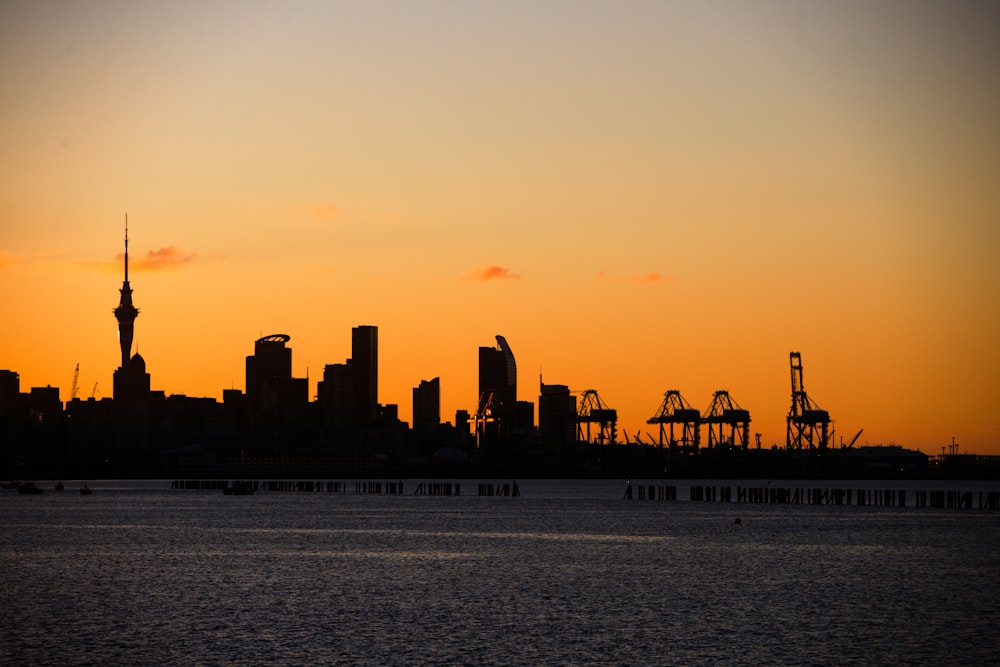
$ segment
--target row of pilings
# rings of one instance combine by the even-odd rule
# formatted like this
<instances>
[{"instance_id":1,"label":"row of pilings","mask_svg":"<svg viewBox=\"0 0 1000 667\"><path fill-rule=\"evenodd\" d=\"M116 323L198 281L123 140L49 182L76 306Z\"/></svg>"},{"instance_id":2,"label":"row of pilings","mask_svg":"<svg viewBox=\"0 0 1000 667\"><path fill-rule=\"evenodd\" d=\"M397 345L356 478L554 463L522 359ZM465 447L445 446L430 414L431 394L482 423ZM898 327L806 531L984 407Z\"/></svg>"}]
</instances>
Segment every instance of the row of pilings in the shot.
<instances>
[{"instance_id":1,"label":"row of pilings","mask_svg":"<svg viewBox=\"0 0 1000 667\"><path fill-rule=\"evenodd\" d=\"M403 481L360 481L350 482L323 480L317 481L305 480L217 480L188 479L184 480L172 480L170 489L179 490L216 490L226 492L238 487L245 494L275 492L294 492L369 495L401 495L405 492ZM441 496L461 496L461 484L457 482L436 481L418 482L412 495ZM520 497L517 481L508 484L492 483L479 483L477 488L478 496Z\"/></svg>"},{"instance_id":2,"label":"row of pilings","mask_svg":"<svg viewBox=\"0 0 1000 667\"><path fill-rule=\"evenodd\" d=\"M519 489L517 483L513 482L512 484L505 484L481 483L478 486L478 495L483 496L493 496L516 497L520 496Z\"/></svg>"},{"instance_id":3,"label":"row of pilings","mask_svg":"<svg viewBox=\"0 0 1000 667\"><path fill-rule=\"evenodd\" d=\"M785 504L842 505L892 507L906 507L911 493L914 507L924 508L1000 510L1000 491L967 491L884 489L818 488L765 486L761 487L734 487L726 486L696 486L689 487L689 500L696 502L733 502L745 504ZM625 499L654 500L677 500L677 487L669 485L635 485L635 493L630 481L626 486Z\"/></svg>"}]
</instances>

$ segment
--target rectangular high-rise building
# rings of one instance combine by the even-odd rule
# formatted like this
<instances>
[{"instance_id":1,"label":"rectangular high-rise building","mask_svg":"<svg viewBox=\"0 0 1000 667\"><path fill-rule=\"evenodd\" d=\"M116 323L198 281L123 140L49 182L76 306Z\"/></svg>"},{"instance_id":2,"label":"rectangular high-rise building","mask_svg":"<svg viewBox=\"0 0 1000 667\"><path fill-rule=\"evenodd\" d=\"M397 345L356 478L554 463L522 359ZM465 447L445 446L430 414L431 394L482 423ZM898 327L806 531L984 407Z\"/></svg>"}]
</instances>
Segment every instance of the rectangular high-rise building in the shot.
<instances>
[{"instance_id":1,"label":"rectangular high-rise building","mask_svg":"<svg viewBox=\"0 0 1000 667\"><path fill-rule=\"evenodd\" d=\"M440 381L438 377L428 381L423 379L418 387L413 388L413 430L431 429L440 425Z\"/></svg>"},{"instance_id":2,"label":"rectangular high-rise building","mask_svg":"<svg viewBox=\"0 0 1000 667\"><path fill-rule=\"evenodd\" d=\"M323 378L318 384L317 393L324 425L342 427L352 425L355 413L354 387L352 371L350 364L327 364L324 369Z\"/></svg>"},{"instance_id":3,"label":"rectangular high-rise building","mask_svg":"<svg viewBox=\"0 0 1000 667\"><path fill-rule=\"evenodd\" d=\"M262 337L255 341L253 355L246 357L246 400L251 415L255 416L278 411L279 403L285 408L288 401L298 404L301 389L289 389L292 378L292 350L287 345L291 337L285 334L273 334ZM308 402L308 387L305 389L305 401Z\"/></svg>"},{"instance_id":4,"label":"rectangular high-rise building","mask_svg":"<svg viewBox=\"0 0 1000 667\"><path fill-rule=\"evenodd\" d=\"M20 381L18 373L10 370L0 370L0 416L7 409L13 410L18 401L20 390Z\"/></svg>"},{"instance_id":5,"label":"rectangular high-rise building","mask_svg":"<svg viewBox=\"0 0 1000 667\"><path fill-rule=\"evenodd\" d=\"M376 423L379 417L378 396L378 330L376 326L363 325L352 328L352 356L350 364L355 391L355 418L357 425L370 425Z\"/></svg>"},{"instance_id":6,"label":"rectangular high-rise building","mask_svg":"<svg viewBox=\"0 0 1000 667\"><path fill-rule=\"evenodd\" d=\"M540 383L540 389L538 419L539 433L543 441L555 444L570 444L575 439L577 414L576 397L571 394L568 386Z\"/></svg>"}]
</instances>

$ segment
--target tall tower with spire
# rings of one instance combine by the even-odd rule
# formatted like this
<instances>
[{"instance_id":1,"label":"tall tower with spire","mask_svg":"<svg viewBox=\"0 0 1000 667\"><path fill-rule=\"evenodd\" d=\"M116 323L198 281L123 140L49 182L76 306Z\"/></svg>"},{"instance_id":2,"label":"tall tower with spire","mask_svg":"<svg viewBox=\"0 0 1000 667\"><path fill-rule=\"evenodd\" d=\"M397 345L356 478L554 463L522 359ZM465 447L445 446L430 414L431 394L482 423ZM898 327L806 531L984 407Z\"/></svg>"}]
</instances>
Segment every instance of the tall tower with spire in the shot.
<instances>
[{"instance_id":1,"label":"tall tower with spire","mask_svg":"<svg viewBox=\"0 0 1000 667\"><path fill-rule=\"evenodd\" d=\"M138 309L132 303L132 290L129 283L128 264L128 230L126 213L125 228L124 279L123 284L120 290L120 302L113 312L119 326L119 339L122 358L121 367L126 367L130 361L134 330L134 322L139 313Z\"/></svg>"},{"instance_id":2,"label":"tall tower with spire","mask_svg":"<svg viewBox=\"0 0 1000 667\"><path fill-rule=\"evenodd\" d=\"M134 322L140 311L132 303L132 293L128 273L128 230L126 213L125 232L124 279L120 292L120 303L113 311L118 323L120 344L122 359L121 365L114 373L114 399L147 398L150 392L150 376L146 372L144 359L137 353L130 357L134 334Z\"/></svg>"}]
</instances>

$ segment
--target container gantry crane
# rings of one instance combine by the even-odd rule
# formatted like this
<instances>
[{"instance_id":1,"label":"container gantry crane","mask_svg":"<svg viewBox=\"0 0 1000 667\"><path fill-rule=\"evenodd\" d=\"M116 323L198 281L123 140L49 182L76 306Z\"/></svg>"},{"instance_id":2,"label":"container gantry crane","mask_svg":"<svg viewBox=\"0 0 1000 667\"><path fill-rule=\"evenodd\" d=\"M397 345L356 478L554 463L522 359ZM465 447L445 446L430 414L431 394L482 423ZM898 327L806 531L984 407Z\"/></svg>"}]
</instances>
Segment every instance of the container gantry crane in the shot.
<instances>
[{"instance_id":1,"label":"container gantry crane","mask_svg":"<svg viewBox=\"0 0 1000 667\"><path fill-rule=\"evenodd\" d=\"M810 400L804 388L801 357L800 352L790 352L792 399L791 407L787 418L786 441L786 448L798 450L805 449L825 451L829 443L829 425L831 420L828 412L821 409Z\"/></svg>"},{"instance_id":2,"label":"container gantry crane","mask_svg":"<svg viewBox=\"0 0 1000 667\"><path fill-rule=\"evenodd\" d=\"M672 449L680 447L685 451L697 450L700 440L700 432L701 414L688 403L677 390L669 390L664 395L664 399L655 415L647 420L647 424L659 424L659 447L667 445ZM681 437L679 441L675 438L675 426L679 428Z\"/></svg>"},{"instance_id":3,"label":"container gantry crane","mask_svg":"<svg viewBox=\"0 0 1000 667\"><path fill-rule=\"evenodd\" d=\"M722 447L747 449L749 441L750 412L744 409L724 390L719 390L714 393L712 401L703 418L702 422L708 425L708 446L712 449Z\"/></svg>"},{"instance_id":4,"label":"container gantry crane","mask_svg":"<svg viewBox=\"0 0 1000 667\"><path fill-rule=\"evenodd\" d=\"M606 403L601 399L596 390L588 389L581 394L577 416L577 439L588 443L605 444L617 444L617 411L608 407ZM591 424L598 424L596 437L592 440Z\"/></svg>"}]
</instances>

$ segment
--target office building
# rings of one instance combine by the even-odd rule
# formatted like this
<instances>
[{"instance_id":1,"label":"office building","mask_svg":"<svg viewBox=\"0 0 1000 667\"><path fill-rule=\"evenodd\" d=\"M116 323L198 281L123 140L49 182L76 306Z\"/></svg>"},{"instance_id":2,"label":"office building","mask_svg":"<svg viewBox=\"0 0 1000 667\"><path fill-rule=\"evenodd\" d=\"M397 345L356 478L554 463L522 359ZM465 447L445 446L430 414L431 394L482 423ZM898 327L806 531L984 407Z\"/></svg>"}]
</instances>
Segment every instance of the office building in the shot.
<instances>
[{"instance_id":1,"label":"office building","mask_svg":"<svg viewBox=\"0 0 1000 667\"><path fill-rule=\"evenodd\" d=\"M440 425L440 379L436 377L431 380L422 380L419 386L414 388L412 392L413 400L413 430L433 429Z\"/></svg>"},{"instance_id":2,"label":"office building","mask_svg":"<svg viewBox=\"0 0 1000 667\"><path fill-rule=\"evenodd\" d=\"M308 379L292 378L292 349L286 345L290 340L290 336L283 334L272 334L255 340L254 354L246 357L246 399L247 407L252 416L274 417L303 412L308 402Z\"/></svg>"},{"instance_id":3,"label":"office building","mask_svg":"<svg viewBox=\"0 0 1000 667\"><path fill-rule=\"evenodd\" d=\"M326 426L335 426L342 427L352 425L355 413L354 402L354 395L355 391L351 366L346 364L329 364L324 367L323 378L317 385L317 399L320 405L320 410L322 417L322 423Z\"/></svg>"},{"instance_id":4,"label":"office building","mask_svg":"<svg viewBox=\"0 0 1000 667\"><path fill-rule=\"evenodd\" d=\"M538 417L539 435L543 441L554 444L568 444L574 441L576 434L576 425L577 413L576 398L572 395L567 385L561 385L540 383L540 391Z\"/></svg>"},{"instance_id":5,"label":"office building","mask_svg":"<svg viewBox=\"0 0 1000 667\"><path fill-rule=\"evenodd\" d=\"M497 347L479 347L479 395L476 419L477 446L488 447L507 442L517 419L517 386L516 363L509 345L503 336L496 335Z\"/></svg>"},{"instance_id":6,"label":"office building","mask_svg":"<svg viewBox=\"0 0 1000 667\"><path fill-rule=\"evenodd\" d=\"M380 413L378 401L378 327L364 325L352 328L352 357L349 363L354 387L354 404L356 424L362 426L375 424L378 420Z\"/></svg>"}]
</instances>

